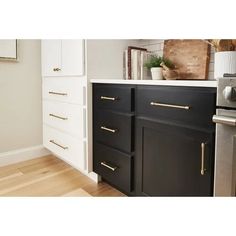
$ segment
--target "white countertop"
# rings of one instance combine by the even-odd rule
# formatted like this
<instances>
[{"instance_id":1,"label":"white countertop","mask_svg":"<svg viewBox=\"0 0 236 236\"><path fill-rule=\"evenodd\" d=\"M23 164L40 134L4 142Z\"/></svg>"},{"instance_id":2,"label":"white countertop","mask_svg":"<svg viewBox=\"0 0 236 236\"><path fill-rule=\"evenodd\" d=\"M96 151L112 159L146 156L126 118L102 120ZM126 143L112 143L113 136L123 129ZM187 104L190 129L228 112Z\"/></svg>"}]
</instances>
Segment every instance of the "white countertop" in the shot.
<instances>
[{"instance_id":1,"label":"white countertop","mask_svg":"<svg viewBox=\"0 0 236 236\"><path fill-rule=\"evenodd\" d=\"M133 80L113 79L91 79L90 82L93 83L97 83L116 84L126 84L145 85L161 85L176 86L180 86L207 87L217 87L217 81L215 80Z\"/></svg>"}]
</instances>

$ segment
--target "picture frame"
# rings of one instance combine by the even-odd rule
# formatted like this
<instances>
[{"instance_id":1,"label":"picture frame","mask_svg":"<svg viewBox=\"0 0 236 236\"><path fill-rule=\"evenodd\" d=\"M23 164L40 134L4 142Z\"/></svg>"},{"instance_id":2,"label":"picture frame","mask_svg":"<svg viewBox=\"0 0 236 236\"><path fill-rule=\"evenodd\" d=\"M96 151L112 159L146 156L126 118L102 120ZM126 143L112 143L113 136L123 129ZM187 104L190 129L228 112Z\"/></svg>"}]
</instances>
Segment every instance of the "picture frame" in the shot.
<instances>
[{"instance_id":1,"label":"picture frame","mask_svg":"<svg viewBox=\"0 0 236 236\"><path fill-rule=\"evenodd\" d=\"M0 39L0 60L5 61L18 61L18 43L16 39Z\"/></svg>"}]
</instances>

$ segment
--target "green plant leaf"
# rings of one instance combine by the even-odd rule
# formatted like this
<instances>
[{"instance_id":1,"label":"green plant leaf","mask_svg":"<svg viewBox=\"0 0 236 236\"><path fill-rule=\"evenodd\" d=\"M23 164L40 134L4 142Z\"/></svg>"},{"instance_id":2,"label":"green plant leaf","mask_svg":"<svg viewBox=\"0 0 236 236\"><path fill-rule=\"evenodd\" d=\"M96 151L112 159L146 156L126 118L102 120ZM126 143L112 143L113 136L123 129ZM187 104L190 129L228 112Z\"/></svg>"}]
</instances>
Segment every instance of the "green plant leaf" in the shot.
<instances>
[{"instance_id":1,"label":"green plant leaf","mask_svg":"<svg viewBox=\"0 0 236 236\"><path fill-rule=\"evenodd\" d=\"M161 67L161 63L163 62L167 67L172 68L174 67L173 63L168 59L160 56L154 55L152 55L144 65L146 68L151 69L153 67Z\"/></svg>"}]
</instances>

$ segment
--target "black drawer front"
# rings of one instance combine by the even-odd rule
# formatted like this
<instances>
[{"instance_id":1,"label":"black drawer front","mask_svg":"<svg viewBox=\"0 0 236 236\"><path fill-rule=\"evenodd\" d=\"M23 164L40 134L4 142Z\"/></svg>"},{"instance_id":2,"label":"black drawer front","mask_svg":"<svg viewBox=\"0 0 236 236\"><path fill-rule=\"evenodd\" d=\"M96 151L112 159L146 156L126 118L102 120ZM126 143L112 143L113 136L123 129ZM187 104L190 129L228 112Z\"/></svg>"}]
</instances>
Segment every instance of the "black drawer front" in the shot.
<instances>
[{"instance_id":1,"label":"black drawer front","mask_svg":"<svg viewBox=\"0 0 236 236\"><path fill-rule=\"evenodd\" d=\"M131 115L117 113L106 111L96 111L96 114L94 114L94 139L107 145L114 147L123 151L130 152L133 150L132 136L133 132L133 116Z\"/></svg>"},{"instance_id":2,"label":"black drawer front","mask_svg":"<svg viewBox=\"0 0 236 236\"><path fill-rule=\"evenodd\" d=\"M132 191L131 172L132 174L132 157L129 155L123 153L116 150L97 143L94 143L94 154L93 167L93 171L100 175L106 180L121 190L127 192L127 193Z\"/></svg>"},{"instance_id":3,"label":"black drawer front","mask_svg":"<svg viewBox=\"0 0 236 236\"><path fill-rule=\"evenodd\" d=\"M153 118L159 120L169 121L173 123L181 123L187 125L205 128L214 128L214 125L212 121L212 117L215 112L216 96L216 89L214 88L185 87L154 86L137 86L137 103L137 115L140 116Z\"/></svg>"},{"instance_id":4,"label":"black drawer front","mask_svg":"<svg viewBox=\"0 0 236 236\"><path fill-rule=\"evenodd\" d=\"M96 109L106 109L118 111L129 112L133 111L133 106L132 101L133 101L132 97L134 93L134 88L130 86L111 85L99 84L94 84L93 87L93 102Z\"/></svg>"}]
</instances>

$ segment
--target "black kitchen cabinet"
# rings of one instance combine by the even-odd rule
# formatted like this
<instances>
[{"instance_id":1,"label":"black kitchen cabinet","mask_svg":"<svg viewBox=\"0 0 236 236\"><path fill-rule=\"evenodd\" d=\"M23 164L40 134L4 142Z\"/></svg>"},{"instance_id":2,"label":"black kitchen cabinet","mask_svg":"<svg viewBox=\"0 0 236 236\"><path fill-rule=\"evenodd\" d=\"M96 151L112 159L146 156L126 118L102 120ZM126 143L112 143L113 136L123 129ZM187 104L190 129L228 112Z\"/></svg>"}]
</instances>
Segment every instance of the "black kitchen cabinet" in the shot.
<instances>
[{"instance_id":1,"label":"black kitchen cabinet","mask_svg":"<svg viewBox=\"0 0 236 236\"><path fill-rule=\"evenodd\" d=\"M211 117L215 114L216 94L216 88L162 86L137 86L136 93L136 154L135 158L136 174L136 194L140 196L213 196L214 156L214 145L215 127Z\"/></svg>"},{"instance_id":2,"label":"black kitchen cabinet","mask_svg":"<svg viewBox=\"0 0 236 236\"><path fill-rule=\"evenodd\" d=\"M137 166L136 171L136 185L137 195L142 196L211 196L213 193L213 178L214 156L213 148L214 134L200 131L184 127L152 121L145 119L137 119L136 128L137 126L136 141L136 162ZM204 172L201 173L201 168L204 168Z\"/></svg>"},{"instance_id":3,"label":"black kitchen cabinet","mask_svg":"<svg viewBox=\"0 0 236 236\"><path fill-rule=\"evenodd\" d=\"M99 84L93 84L93 170L100 175L102 179L110 183L121 191L131 196L213 196L213 191L215 131L215 126L212 121L212 117L215 113L216 95L216 88L166 86L128 85Z\"/></svg>"},{"instance_id":4,"label":"black kitchen cabinet","mask_svg":"<svg viewBox=\"0 0 236 236\"><path fill-rule=\"evenodd\" d=\"M134 158L133 154L134 150L134 92L135 86L123 85L95 84L93 87L93 171L100 175L103 179L121 191L128 195L134 195Z\"/></svg>"}]
</instances>

